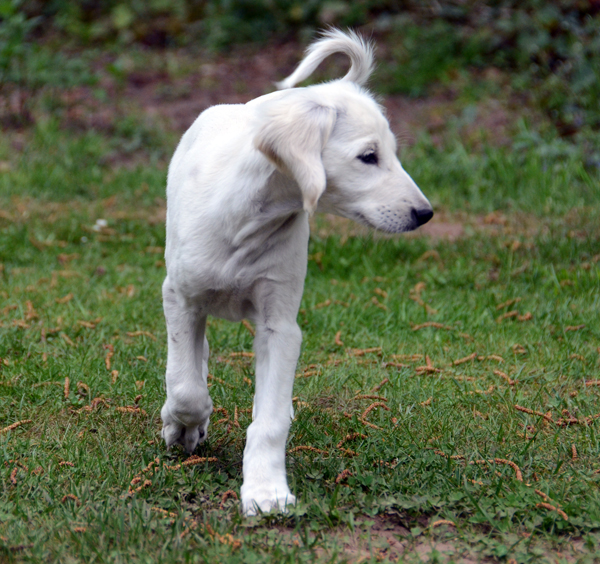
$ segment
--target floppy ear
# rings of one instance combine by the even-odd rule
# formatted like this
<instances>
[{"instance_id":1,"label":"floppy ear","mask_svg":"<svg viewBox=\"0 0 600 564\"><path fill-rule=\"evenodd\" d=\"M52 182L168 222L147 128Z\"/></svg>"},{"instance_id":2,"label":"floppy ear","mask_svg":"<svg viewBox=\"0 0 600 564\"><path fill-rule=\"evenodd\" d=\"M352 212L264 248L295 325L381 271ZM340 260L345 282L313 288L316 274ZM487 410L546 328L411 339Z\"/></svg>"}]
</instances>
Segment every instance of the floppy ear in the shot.
<instances>
[{"instance_id":1,"label":"floppy ear","mask_svg":"<svg viewBox=\"0 0 600 564\"><path fill-rule=\"evenodd\" d=\"M326 187L326 174L322 163L321 154L335 123L336 111L332 107L321 105L312 100L299 96L297 92L290 91L290 95L266 102L261 110L258 132L254 139L254 145L260 151L282 172L293 177L301 189L304 210L312 214L316 209L318 201Z\"/></svg>"}]
</instances>

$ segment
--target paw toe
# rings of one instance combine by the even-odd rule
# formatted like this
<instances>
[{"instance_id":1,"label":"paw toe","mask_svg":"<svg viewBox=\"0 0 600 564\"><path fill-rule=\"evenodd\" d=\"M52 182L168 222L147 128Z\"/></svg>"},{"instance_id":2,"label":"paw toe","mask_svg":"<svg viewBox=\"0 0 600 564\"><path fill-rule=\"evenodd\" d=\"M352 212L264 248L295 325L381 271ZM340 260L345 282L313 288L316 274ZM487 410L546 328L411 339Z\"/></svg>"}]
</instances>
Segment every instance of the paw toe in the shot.
<instances>
[{"instance_id":1,"label":"paw toe","mask_svg":"<svg viewBox=\"0 0 600 564\"><path fill-rule=\"evenodd\" d=\"M274 511L285 513L287 513L289 506L296 504L296 498L290 493L282 497L274 496L258 496L242 502L242 511L245 516L254 516L260 513L268 513Z\"/></svg>"},{"instance_id":2,"label":"paw toe","mask_svg":"<svg viewBox=\"0 0 600 564\"><path fill-rule=\"evenodd\" d=\"M188 453L192 453L198 444L200 439L200 432L198 426L193 428L187 428L183 430L182 437L182 442L181 442Z\"/></svg>"}]
</instances>

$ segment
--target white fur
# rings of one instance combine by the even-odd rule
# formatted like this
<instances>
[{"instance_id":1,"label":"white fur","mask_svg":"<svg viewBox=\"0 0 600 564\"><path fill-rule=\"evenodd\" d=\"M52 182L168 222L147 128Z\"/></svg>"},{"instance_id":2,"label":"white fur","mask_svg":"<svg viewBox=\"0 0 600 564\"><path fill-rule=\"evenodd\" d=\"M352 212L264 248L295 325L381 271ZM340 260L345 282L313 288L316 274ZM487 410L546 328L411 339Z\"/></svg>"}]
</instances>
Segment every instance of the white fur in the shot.
<instances>
[{"instance_id":1,"label":"white fur","mask_svg":"<svg viewBox=\"0 0 600 564\"><path fill-rule=\"evenodd\" d=\"M243 460L242 510L248 515L296 503L286 480L285 449L292 410L292 390L302 334L296 322L306 274L309 216L313 211L334 213L390 233L409 231L429 219L432 207L397 160L395 139L376 101L356 83L365 83L372 68L372 50L355 35L332 30L310 48L306 59L283 85L288 88L307 77L325 57L338 50L349 55L352 65L346 78L305 88L292 88L265 95L242 105L220 105L205 110L182 137L169 168L166 257L167 276L162 287L168 333L167 398L161 413L164 425L161 433L168 446L179 442L190 452L206 438L212 403L207 389L208 353L205 326L208 314L237 322L247 317L255 323L256 381L252 424L248 428Z\"/></svg>"}]
</instances>

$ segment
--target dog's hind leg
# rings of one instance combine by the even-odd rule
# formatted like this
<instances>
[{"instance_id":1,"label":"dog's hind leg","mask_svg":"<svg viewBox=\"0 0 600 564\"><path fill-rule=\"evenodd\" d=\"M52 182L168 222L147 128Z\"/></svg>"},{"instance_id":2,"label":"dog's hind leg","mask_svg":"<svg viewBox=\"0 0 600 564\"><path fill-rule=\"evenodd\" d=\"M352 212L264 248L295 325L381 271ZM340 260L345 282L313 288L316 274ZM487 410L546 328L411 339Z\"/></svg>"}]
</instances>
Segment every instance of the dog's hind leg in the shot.
<instances>
[{"instance_id":1,"label":"dog's hind leg","mask_svg":"<svg viewBox=\"0 0 600 564\"><path fill-rule=\"evenodd\" d=\"M166 377L167 399L161 411L163 423L162 435L168 447L176 443L182 444L188 452L192 452L199 442L206 440L210 414L212 414L212 401L209 395L207 386L208 366L208 343L205 336L206 316L202 316L193 308L182 302L171 285L168 276L163 285L163 303L168 335L168 348Z\"/></svg>"}]
</instances>

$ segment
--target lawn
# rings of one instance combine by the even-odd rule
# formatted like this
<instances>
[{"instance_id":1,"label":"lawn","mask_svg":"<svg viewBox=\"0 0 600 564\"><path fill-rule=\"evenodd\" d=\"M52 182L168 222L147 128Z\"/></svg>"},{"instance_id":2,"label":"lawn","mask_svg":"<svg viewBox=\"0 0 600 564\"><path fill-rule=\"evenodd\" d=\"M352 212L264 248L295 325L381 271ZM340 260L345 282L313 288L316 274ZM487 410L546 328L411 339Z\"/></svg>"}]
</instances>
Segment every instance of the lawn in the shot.
<instances>
[{"instance_id":1,"label":"lawn","mask_svg":"<svg viewBox=\"0 0 600 564\"><path fill-rule=\"evenodd\" d=\"M482 143L475 148L457 138L440 144L424 136L402 151L402 162L435 206L437 223L459 228L459 237L411 235L387 239L329 218L314 218L309 268L299 321L305 337L294 392L295 416L288 443L288 476L299 504L287 514L242 518L238 506L245 427L249 424L253 393L252 326L209 320L210 388L215 407L207 441L190 456L177 448L167 452L160 435L167 343L159 289L165 274L163 258L166 156L173 151L177 138L134 121L112 135L68 130L49 117L19 135L20 151L13 151L14 138L0 139L0 445L1 449L0 562L361 562L409 561L594 562L600 558L600 215L598 170L584 167L582 154L556 141L534 143L526 130L509 146ZM122 163L106 157L133 140L156 153Z\"/></svg>"}]
</instances>

